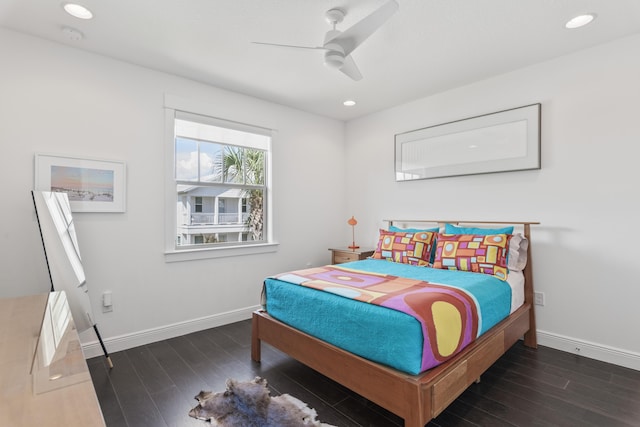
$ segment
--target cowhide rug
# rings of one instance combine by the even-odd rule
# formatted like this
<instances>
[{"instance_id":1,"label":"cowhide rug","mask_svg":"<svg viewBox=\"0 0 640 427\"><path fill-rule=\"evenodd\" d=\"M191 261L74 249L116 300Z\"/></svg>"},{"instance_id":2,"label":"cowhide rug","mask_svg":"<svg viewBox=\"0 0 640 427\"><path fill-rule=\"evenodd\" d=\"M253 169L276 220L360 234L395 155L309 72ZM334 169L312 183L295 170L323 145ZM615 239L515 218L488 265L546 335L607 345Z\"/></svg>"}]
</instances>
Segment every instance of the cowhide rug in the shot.
<instances>
[{"instance_id":1,"label":"cowhide rug","mask_svg":"<svg viewBox=\"0 0 640 427\"><path fill-rule=\"evenodd\" d=\"M316 411L303 402L287 394L271 398L266 379L257 377L253 380L246 382L238 382L234 380L227 380L227 391L215 393L202 391L194 397L199 403L189 412L189 416L206 421L210 421L212 426L223 427L336 427L318 421Z\"/></svg>"}]
</instances>

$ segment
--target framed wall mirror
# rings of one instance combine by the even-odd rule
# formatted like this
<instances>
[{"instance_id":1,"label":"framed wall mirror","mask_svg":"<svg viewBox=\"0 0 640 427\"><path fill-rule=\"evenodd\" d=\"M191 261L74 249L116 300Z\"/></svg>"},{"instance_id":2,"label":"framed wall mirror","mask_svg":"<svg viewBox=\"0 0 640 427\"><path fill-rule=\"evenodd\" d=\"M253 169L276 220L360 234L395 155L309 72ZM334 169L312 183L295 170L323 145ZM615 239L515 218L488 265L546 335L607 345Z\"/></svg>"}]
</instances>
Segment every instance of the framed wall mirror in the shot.
<instances>
[{"instance_id":1,"label":"framed wall mirror","mask_svg":"<svg viewBox=\"0 0 640 427\"><path fill-rule=\"evenodd\" d=\"M403 181L465 175L535 169L540 169L540 103L419 129L395 135L395 165L396 181Z\"/></svg>"}]
</instances>

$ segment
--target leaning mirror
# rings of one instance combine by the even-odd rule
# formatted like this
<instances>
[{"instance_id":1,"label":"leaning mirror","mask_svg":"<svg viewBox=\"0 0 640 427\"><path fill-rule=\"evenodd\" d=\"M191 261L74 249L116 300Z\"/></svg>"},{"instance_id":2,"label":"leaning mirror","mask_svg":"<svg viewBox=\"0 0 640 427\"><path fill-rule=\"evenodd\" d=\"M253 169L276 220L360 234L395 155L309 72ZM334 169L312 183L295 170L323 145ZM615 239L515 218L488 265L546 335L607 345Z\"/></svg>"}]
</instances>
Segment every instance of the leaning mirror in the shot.
<instances>
[{"instance_id":1,"label":"leaning mirror","mask_svg":"<svg viewBox=\"0 0 640 427\"><path fill-rule=\"evenodd\" d=\"M38 394L86 381L92 380L86 366L85 359L71 313L65 291L50 292L45 308L39 336L34 357L32 370L34 393Z\"/></svg>"}]
</instances>

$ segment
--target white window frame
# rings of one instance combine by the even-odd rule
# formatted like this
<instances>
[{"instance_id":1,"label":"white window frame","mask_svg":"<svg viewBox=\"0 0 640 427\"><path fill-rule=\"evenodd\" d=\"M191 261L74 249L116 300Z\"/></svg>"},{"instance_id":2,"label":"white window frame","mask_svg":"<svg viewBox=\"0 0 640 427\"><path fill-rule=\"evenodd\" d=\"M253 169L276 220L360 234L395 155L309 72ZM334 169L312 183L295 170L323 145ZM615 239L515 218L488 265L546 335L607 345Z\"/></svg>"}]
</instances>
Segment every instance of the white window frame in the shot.
<instances>
[{"instance_id":1,"label":"white window frame","mask_svg":"<svg viewBox=\"0 0 640 427\"><path fill-rule=\"evenodd\" d=\"M177 248L175 236L177 225L175 165L175 126L174 122L177 112L204 116L220 126L257 133L267 134L271 136L272 144L275 133L272 127L265 124L249 125L235 117L228 119L218 118L223 115L211 103L177 97L166 93L164 99L165 125L164 134L165 156L165 262L174 262L268 253L277 251L278 243L274 238L273 226L271 160L271 144L268 151L266 170L266 195L265 206L266 210L265 241L252 244L240 241L238 245L210 246L194 248Z\"/></svg>"}]
</instances>

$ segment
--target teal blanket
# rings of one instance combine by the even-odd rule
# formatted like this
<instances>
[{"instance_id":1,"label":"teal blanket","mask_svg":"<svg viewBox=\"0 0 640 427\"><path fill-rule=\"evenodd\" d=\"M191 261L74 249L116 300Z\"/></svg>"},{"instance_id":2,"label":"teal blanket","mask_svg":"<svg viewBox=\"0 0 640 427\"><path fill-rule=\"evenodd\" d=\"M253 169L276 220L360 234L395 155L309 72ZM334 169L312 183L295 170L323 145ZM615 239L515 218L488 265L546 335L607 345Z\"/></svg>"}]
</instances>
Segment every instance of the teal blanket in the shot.
<instances>
[{"instance_id":1,"label":"teal blanket","mask_svg":"<svg viewBox=\"0 0 640 427\"><path fill-rule=\"evenodd\" d=\"M482 333L489 329L509 314L511 302L511 289L506 283L489 275L456 271L440 270L395 263L382 260L363 260L334 267L330 266L282 274L265 280L266 307L270 315L300 330L360 356L395 368L411 374L417 374L451 357ZM424 325L424 320L401 311L352 299L345 294L345 290L332 285L329 275L344 266L350 275L357 275L358 271L393 277L408 278L440 285L447 285L466 294L476 304L473 308L477 315L477 328L471 338L460 342L455 352L443 357L433 358L429 349L437 342L434 325ZM433 304L433 322L440 330L455 329L455 322L441 321L438 326L438 318L450 319L439 314L447 304ZM327 284L325 291L298 285L310 278L316 278L315 282ZM335 296L336 289L344 296Z\"/></svg>"}]
</instances>

